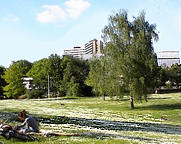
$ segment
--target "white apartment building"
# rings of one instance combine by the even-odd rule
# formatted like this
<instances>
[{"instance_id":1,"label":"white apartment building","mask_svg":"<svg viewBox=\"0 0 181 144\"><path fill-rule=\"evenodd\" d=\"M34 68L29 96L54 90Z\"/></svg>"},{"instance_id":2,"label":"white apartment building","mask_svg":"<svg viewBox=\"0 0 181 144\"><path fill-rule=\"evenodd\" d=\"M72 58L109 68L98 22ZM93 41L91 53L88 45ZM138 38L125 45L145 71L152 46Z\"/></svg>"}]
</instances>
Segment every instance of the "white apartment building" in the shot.
<instances>
[{"instance_id":1,"label":"white apartment building","mask_svg":"<svg viewBox=\"0 0 181 144\"><path fill-rule=\"evenodd\" d=\"M103 46L103 42L100 40L92 39L94 40L92 40L85 44L85 54L101 54L102 52Z\"/></svg>"},{"instance_id":2,"label":"white apartment building","mask_svg":"<svg viewBox=\"0 0 181 144\"><path fill-rule=\"evenodd\" d=\"M78 58L85 59L89 59L93 57L93 55L101 55L103 47L103 42L100 40L99 40L94 39L90 41L83 46L81 47L73 47L73 49L68 50L64 50L64 54L62 55L67 55L72 56Z\"/></svg>"},{"instance_id":3,"label":"white apartment building","mask_svg":"<svg viewBox=\"0 0 181 144\"><path fill-rule=\"evenodd\" d=\"M85 49L81 47L73 47L73 49L68 50L64 50L64 54L62 55L67 55L72 56L78 58L82 58L82 54L83 56L85 52Z\"/></svg>"},{"instance_id":4,"label":"white apartment building","mask_svg":"<svg viewBox=\"0 0 181 144\"><path fill-rule=\"evenodd\" d=\"M172 65L177 63L180 64L179 51L159 51L161 52L156 52L157 56L158 65L164 67L171 67Z\"/></svg>"}]
</instances>

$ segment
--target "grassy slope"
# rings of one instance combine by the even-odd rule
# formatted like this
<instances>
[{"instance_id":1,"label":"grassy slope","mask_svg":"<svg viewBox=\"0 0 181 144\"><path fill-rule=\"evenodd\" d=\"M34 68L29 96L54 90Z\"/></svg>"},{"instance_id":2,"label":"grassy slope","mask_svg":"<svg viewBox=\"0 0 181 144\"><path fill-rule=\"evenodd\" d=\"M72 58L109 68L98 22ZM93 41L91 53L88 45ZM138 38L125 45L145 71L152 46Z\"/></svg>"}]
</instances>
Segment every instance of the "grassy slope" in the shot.
<instances>
[{"instance_id":1,"label":"grassy slope","mask_svg":"<svg viewBox=\"0 0 181 144\"><path fill-rule=\"evenodd\" d=\"M52 115L83 118L90 119L97 119L113 121L133 122L150 123L164 124L175 125L181 126L181 115L180 111L181 107L181 93L171 94L153 95L149 97L149 102L137 103L135 104L136 108L135 110L131 110L129 106L129 101L125 99L121 101L111 100L104 101L99 98L85 98L73 99L43 100L0 100L0 112L18 112L25 108L31 115L41 116ZM148 131L138 131L108 130L104 130L82 126L67 124L59 124L55 125L51 124L41 124L41 128L45 130L49 130L56 131L63 133L83 133L83 135L76 137L60 137L42 138L38 143L48 143L46 144L55 143L118 143L159 143L168 142L181 143L181 134L176 135L159 132ZM8 143L23 143L13 139L9 141L2 139L3 142ZM16 122L11 124L17 124ZM31 141L26 143L32 143Z\"/></svg>"}]
</instances>

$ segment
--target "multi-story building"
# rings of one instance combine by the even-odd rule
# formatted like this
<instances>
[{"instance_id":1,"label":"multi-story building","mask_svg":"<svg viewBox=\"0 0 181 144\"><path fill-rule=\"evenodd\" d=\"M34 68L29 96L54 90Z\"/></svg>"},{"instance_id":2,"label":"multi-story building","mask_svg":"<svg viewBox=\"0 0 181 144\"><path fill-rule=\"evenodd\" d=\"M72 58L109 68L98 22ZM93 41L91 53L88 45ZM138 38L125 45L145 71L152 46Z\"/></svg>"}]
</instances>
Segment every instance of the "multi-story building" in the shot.
<instances>
[{"instance_id":1,"label":"multi-story building","mask_svg":"<svg viewBox=\"0 0 181 144\"><path fill-rule=\"evenodd\" d=\"M92 39L94 40L92 40L85 44L85 54L101 54L102 52L103 46L103 42L100 40Z\"/></svg>"},{"instance_id":2,"label":"multi-story building","mask_svg":"<svg viewBox=\"0 0 181 144\"><path fill-rule=\"evenodd\" d=\"M94 39L90 41L83 46L81 47L73 47L73 49L68 50L64 50L64 54L62 55L67 55L72 56L77 58L88 59L92 58L93 55L101 55L103 47L103 42L100 40L98 40Z\"/></svg>"},{"instance_id":3,"label":"multi-story building","mask_svg":"<svg viewBox=\"0 0 181 144\"><path fill-rule=\"evenodd\" d=\"M161 51L156 53L157 55L157 57L158 65L164 67L171 67L172 65L177 63L180 64L179 51Z\"/></svg>"},{"instance_id":4,"label":"multi-story building","mask_svg":"<svg viewBox=\"0 0 181 144\"><path fill-rule=\"evenodd\" d=\"M73 47L73 49L68 50L64 50L64 54L62 55L67 55L72 56L78 58L82 58L82 54L83 56L85 52L85 49L81 47Z\"/></svg>"}]
</instances>

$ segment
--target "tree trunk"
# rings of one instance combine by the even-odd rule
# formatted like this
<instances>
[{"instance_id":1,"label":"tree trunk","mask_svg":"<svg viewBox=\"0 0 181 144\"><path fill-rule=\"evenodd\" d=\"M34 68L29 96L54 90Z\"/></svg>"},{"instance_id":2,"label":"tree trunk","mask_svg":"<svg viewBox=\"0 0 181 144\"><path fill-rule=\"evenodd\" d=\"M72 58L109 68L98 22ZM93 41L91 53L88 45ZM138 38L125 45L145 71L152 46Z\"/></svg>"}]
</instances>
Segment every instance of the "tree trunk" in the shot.
<instances>
[{"instance_id":1,"label":"tree trunk","mask_svg":"<svg viewBox=\"0 0 181 144\"><path fill-rule=\"evenodd\" d=\"M130 96L130 99L131 109L134 109L134 101L133 96Z\"/></svg>"},{"instance_id":2,"label":"tree trunk","mask_svg":"<svg viewBox=\"0 0 181 144\"><path fill-rule=\"evenodd\" d=\"M106 98L105 94L103 94L103 95L103 99L105 102Z\"/></svg>"},{"instance_id":3,"label":"tree trunk","mask_svg":"<svg viewBox=\"0 0 181 144\"><path fill-rule=\"evenodd\" d=\"M177 89L179 89L179 82L175 85L177 85Z\"/></svg>"}]
</instances>

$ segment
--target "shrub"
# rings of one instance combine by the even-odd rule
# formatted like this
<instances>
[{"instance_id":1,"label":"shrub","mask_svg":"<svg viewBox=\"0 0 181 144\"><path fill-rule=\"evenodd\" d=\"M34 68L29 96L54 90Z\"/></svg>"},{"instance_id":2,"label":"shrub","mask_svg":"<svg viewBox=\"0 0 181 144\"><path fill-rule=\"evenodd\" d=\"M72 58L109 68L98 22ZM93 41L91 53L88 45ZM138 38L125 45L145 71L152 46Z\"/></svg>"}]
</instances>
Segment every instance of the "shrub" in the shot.
<instances>
[{"instance_id":1,"label":"shrub","mask_svg":"<svg viewBox=\"0 0 181 144\"><path fill-rule=\"evenodd\" d=\"M74 96L72 97L80 96L79 87L78 83L73 83L75 84L72 84L69 88L67 92L67 96Z\"/></svg>"},{"instance_id":2,"label":"shrub","mask_svg":"<svg viewBox=\"0 0 181 144\"><path fill-rule=\"evenodd\" d=\"M33 89L31 90L27 90L26 92L26 96L28 99L32 99L41 98L43 96L44 92L44 90L39 90Z\"/></svg>"}]
</instances>

